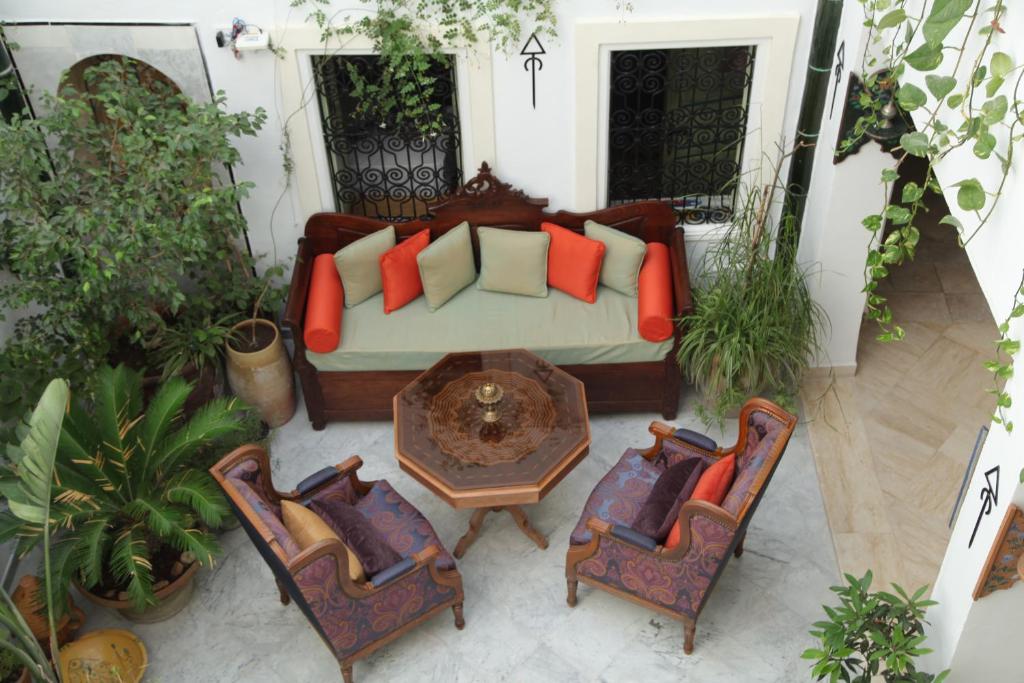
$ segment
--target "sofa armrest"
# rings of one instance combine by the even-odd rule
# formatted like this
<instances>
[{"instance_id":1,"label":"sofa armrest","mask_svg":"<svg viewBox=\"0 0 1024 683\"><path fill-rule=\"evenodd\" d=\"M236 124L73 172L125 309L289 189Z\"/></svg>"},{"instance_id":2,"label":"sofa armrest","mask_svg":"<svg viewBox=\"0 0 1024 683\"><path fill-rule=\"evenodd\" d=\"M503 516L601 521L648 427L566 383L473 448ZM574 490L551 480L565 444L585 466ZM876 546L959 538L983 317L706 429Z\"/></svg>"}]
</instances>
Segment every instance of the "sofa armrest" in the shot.
<instances>
[{"instance_id":1,"label":"sofa armrest","mask_svg":"<svg viewBox=\"0 0 1024 683\"><path fill-rule=\"evenodd\" d=\"M713 452L718 450L717 442L706 435L686 428L681 428L676 430L672 433L673 438L684 442L706 451Z\"/></svg>"},{"instance_id":2,"label":"sofa armrest","mask_svg":"<svg viewBox=\"0 0 1024 683\"><path fill-rule=\"evenodd\" d=\"M672 233L669 246L671 270L674 299L674 314L678 318L692 313L694 311L685 246L684 232L683 228L675 228Z\"/></svg>"},{"instance_id":3,"label":"sofa armrest","mask_svg":"<svg viewBox=\"0 0 1024 683\"><path fill-rule=\"evenodd\" d=\"M371 583L374 588L379 588L397 579L417 566L416 560L411 557L406 558L374 575L371 579Z\"/></svg>"},{"instance_id":4,"label":"sofa armrest","mask_svg":"<svg viewBox=\"0 0 1024 683\"><path fill-rule=\"evenodd\" d=\"M702 455L720 457L726 453L710 437L685 429L679 429L659 421L654 421L649 426L649 431L655 438L655 444L640 453L647 459L652 461L662 452L663 444L666 440L675 442L700 451ZM684 433L681 437L680 432Z\"/></svg>"},{"instance_id":5,"label":"sofa armrest","mask_svg":"<svg viewBox=\"0 0 1024 683\"><path fill-rule=\"evenodd\" d=\"M286 493L281 494L281 498L295 501L308 497L325 486L338 479L346 476L350 477L354 490L361 495L373 485L360 481L356 471L362 466L363 462L359 455L353 455L343 462L331 467L326 467L300 481L296 488Z\"/></svg>"},{"instance_id":6,"label":"sofa armrest","mask_svg":"<svg viewBox=\"0 0 1024 683\"><path fill-rule=\"evenodd\" d=\"M298 242L298 251L294 265L288 296L284 312L283 323L291 328L294 340L297 346L302 343L303 329L302 327L305 313L305 309L310 283L314 256L311 242L305 238L300 238Z\"/></svg>"},{"instance_id":7,"label":"sofa armrest","mask_svg":"<svg viewBox=\"0 0 1024 683\"><path fill-rule=\"evenodd\" d=\"M610 530L610 534L614 537L625 542L648 551L654 551L658 545L655 540L628 527L620 525L613 525Z\"/></svg>"}]
</instances>

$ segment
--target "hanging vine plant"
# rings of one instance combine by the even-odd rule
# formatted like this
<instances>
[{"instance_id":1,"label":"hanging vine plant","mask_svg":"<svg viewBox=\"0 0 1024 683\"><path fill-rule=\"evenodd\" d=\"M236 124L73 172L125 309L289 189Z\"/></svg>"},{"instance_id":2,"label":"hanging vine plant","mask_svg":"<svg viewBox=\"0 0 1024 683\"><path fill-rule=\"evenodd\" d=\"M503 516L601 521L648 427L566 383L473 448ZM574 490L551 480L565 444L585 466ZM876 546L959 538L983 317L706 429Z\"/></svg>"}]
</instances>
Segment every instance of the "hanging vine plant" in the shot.
<instances>
[{"instance_id":1,"label":"hanging vine plant","mask_svg":"<svg viewBox=\"0 0 1024 683\"><path fill-rule=\"evenodd\" d=\"M433 99L437 80L431 67L448 58L449 51L470 46L486 38L499 50L508 53L524 38L524 25L541 38L556 36L556 18L552 7L554 0L362 0L365 10L351 9L330 13L329 0L292 0L292 7L309 7L308 19L318 27L322 45L343 44L352 36L364 36L372 42L372 52L379 56L383 76L378 80L370 81L352 65L347 66L353 85L352 94L358 103L355 116L376 118L384 124L413 130L427 137L443 132L442 107Z\"/></svg>"},{"instance_id":2,"label":"hanging vine plant","mask_svg":"<svg viewBox=\"0 0 1024 683\"><path fill-rule=\"evenodd\" d=\"M981 0L926 0L915 13L909 0L861 0L871 38L870 52L881 56L865 58L864 96L860 104L867 110L854 126L855 139L883 123L886 98L879 95L894 89L895 100L905 112L918 112L916 129L901 135L894 165L881 173L885 204L881 211L864 217L862 225L879 238L886 226L892 229L868 255L864 273L868 317L880 325L880 341L897 341L905 336L878 286L892 267L913 258L920 235L915 223L924 210L926 190L942 193L934 167L952 153L966 147L978 158L991 164L996 181L983 181L977 176L947 178L946 187L955 187L958 208L974 218L968 227L950 213L938 221L956 229L961 246L965 246L992 220L1013 165L1015 150L1024 138L1021 84L1024 79L1024 68L998 48L1006 6L1005 0L986 3ZM1014 295L1010 312L1000 326L995 358L985 364L993 375L996 412L992 419L1010 432L1014 426L1005 413L1012 403L1004 384L1013 374L1013 358L1021 344L1009 336L1012 321L1024 315L1024 274ZM928 160L924 183L907 182L899 197L891 197L900 165L911 156ZM924 73L924 89L903 78L912 71Z\"/></svg>"}]
</instances>

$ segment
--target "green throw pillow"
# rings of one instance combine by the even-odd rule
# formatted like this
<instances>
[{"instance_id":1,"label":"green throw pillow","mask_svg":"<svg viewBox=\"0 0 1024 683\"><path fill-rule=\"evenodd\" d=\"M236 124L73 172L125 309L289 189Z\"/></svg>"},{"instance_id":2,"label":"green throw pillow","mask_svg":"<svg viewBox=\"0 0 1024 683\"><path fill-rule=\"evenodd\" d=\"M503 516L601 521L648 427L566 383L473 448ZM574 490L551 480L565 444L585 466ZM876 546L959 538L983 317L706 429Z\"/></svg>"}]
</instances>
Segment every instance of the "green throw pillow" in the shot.
<instances>
[{"instance_id":1,"label":"green throw pillow","mask_svg":"<svg viewBox=\"0 0 1024 683\"><path fill-rule=\"evenodd\" d=\"M531 231L522 231L480 227L477 232L480 246L481 270L477 285L478 289L539 297L548 296L547 281L547 261L550 236L547 232Z\"/></svg>"},{"instance_id":2,"label":"green throw pillow","mask_svg":"<svg viewBox=\"0 0 1024 683\"><path fill-rule=\"evenodd\" d=\"M426 301L430 311L435 311L456 294L477 279L469 225L464 221L437 239L416 255L417 263Z\"/></svg>"},{"instance_id":3,"label":"green throw pillow","mask_svg":"<svg viewBox=\"0 0 1024 683\"><path fill-rule=\"evenodd\" d=\"M396 246L395 226L388 227L365 236L346 246L335 253L334 260L341 279L344 291L345 307L352 307L382 291L382 282L379 261L381 255Z\"/></svg>"},{"instance_id":4,"label":"green throw pillow","mask_svg":"<svg viewBox=\"0 0 1024 683\"><path fill-rule=\"evenodd\" d=\"M604 242L606 249L599 276L599 283L629 296L637 296L639 272L646 252L646 243L641 239L588 219L584 225L585 237Z\"/></svg>"}]
</instances>

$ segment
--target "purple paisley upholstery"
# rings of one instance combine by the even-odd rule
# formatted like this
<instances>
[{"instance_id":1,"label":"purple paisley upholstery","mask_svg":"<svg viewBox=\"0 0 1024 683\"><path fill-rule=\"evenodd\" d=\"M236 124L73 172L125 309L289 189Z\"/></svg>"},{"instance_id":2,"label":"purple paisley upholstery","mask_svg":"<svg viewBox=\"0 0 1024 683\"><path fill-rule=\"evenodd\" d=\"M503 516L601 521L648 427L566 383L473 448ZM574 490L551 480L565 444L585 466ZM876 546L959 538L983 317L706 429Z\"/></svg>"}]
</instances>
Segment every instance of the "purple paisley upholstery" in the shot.
<instances>
[{"instance_id":1,"label":"purple paisley upholstery","mask_svg":"<svg viewBox=\"0 0 1024 683\"><path fill-rule=\"evenodd\" d=\"M354 507L370 521L374 528L403 559L407 558L431 545L436 545L440 552L437 558L437 567L441 570L455 569L455 562L438 538L431 524L420 512L397 493L386 480L378 480L370 491L356 502ZM322 500L321 503L330 511L330 500Z\"/></svg>"},{"instance_id":2,"label":"purple paisley upholstery","mask_svg":"<svg viewBox=\"0 0 1024 683\"><path fill-rule=\"evenodd\" d=\"M357 502L358 497L353 488L349 477L340 477L314 494L310 499L325 505L332 501L336 501L353 505Z\"/></svg>"},{"instance_id":3,"label":"purple paisley upholstery","mask_svg":"<svg viewBox=\"0 0 1024 683\"><path fill-rule=\"evenodd\" d=\"M455 588L434 582L426 565L388 584L385 588L366 598L355 600L345 594L338 580L336 563L332 557L322 557L295 574L295 580L339 659L349 656L454 597Z\"/></svg>"},{"instance_id":4,"label":"purple paisley upholstery","mask_svg":"<svg viewBox=\"0 0 1024 683\"><path fill-rule=\"evenodd\" d=\"M250 505L262 521L269 529L288 558L295 557L300 551L299 547L285 527L282 521L280 506L277 502L272 500L266 495L259 467L255 460L247 460L240 463L227 473L227 478L235 487L240 494Z\"/></svg>"},{"instance_id":5,"label":"purple paisley upholstery","mask_svg":"<svg viewBox=\"0 0 1024 683\"><path fill-rule=\"evenodd\" d=\"M627 449L618 462L600 481L592 492L585 505L581 516L570 537L570 543L574 545L587 544L591 539L592 535L586 524L591 517L597 517L604 521L628 527L632 524L658 478L663 471L663 467L649 461L635 449Z\"/></svg>"},{"instance_id":6,"label":"purple paisley upholstery","mask_svg":"<svg viewBox=\"0 0 1024 683\"><path fill-rule=\"evenodd\" d=\"M775 445L780 435L784 430L785 424L768 413L756 411L751 414L748 423L747 444L737 458L737 472L733 484L722 503L721 507L734 515L738 514L755 480L761 471L767 460L767 456Z\"/></svg>"},{"instance_id":7,"label":"purple paisley upholstery","mask_svg":"<svg viewBox=\"0 0 1024 683\"><path fill-rule=\"evenodd\" d=\"M642 599L661 605L691 618L696 618L700 611L709 586L722 565L733 536L733 532L708 518L697 516L692 521L690 548L682 560L667 560L624 543L603 538L597 553L577 565L577 572Z\"/></svg>"},{"instance_id":8,"label":"purple paisley upholstery","mask_svg":"<svg viewBox=\"0 0 1024 683\"><path fill-rule=\"evenodd\" d=\"M716 460L708 455L706 451L693 446L687 443L664 440L662 447L662 451L659 455L655 457L655 462L662 463L666 466L671 466L676 464L687 458L694 457L701 457L707 466L711 464Z\"/></svg>"}]
</instances>

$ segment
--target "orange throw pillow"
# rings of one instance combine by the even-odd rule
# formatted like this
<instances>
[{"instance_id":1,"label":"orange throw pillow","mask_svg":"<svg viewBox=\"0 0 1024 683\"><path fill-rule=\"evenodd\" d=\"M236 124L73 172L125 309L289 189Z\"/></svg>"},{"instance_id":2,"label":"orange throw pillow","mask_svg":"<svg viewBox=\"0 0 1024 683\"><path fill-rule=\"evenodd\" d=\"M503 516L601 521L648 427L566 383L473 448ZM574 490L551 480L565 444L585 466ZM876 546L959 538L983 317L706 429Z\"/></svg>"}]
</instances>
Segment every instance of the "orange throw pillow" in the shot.
<instances>
[{"instance_id":1,"label":"orange throw pillow","mask_svg":"<svg viewBox=\"0 0 1024 683\"><path fill-rule=\"evenodd\" d=\"M721 504L733 482L736 459L734 453L722 458L705 470L689 500L703 500L716 505ZM681 535L680 523L677 519L666 538L665 547L671 549L679 544Z\"/></svg>"},{"instance_id":2,"label":"orange throw pillow","mask_svg":"<svg viewBox=\"0 0 1024 683\"><path fill-rule=\"evenodd\" d=\"M606 247L603 242L587 238L570 230L552 223L543 222L540 229L550 235L550 244L548 254L548 264L547 281L550 286L565 292L588 303L596 302L598 280Z\"/></svg>"},{"instance_id":3,"label":"orange throw pillow","mask_svg":"<svg viewBox=\"0 0 1024 683\"><path fill-rule=\"evenodd\" d=\"M417 254L428 246L430 242L429 229L424 229L382 254L379 259L383 292L384 312L388 314L402 307L420 296L424 292L416 258Z\"/></svg>"},{"instance_id":4,"label":"orange throw pillow","mask_svg":"<svg viewBox=\"0 0 1024 683\"><path fill-rule=\"evenodd\" d=\"M314 259L306 308L303 338L306 348L317 353L330 353L336 349L340 340L344 291L333 254L320 254Z\"/></svg>"},{"instance_id":5,"label":"orange throw pillow","mask_svg":"<svg viewBox=\"0 0 1024 683\"><path fill-rule=\"evenodd\" d=\"M646 253L638 276L638 330L642 338L652 342L660 342L672 337L674 330L672 318L672 306L673 300L672 291L671 268L668 247L660 242L648 243Z\"/></svg>"}]
</instances>

